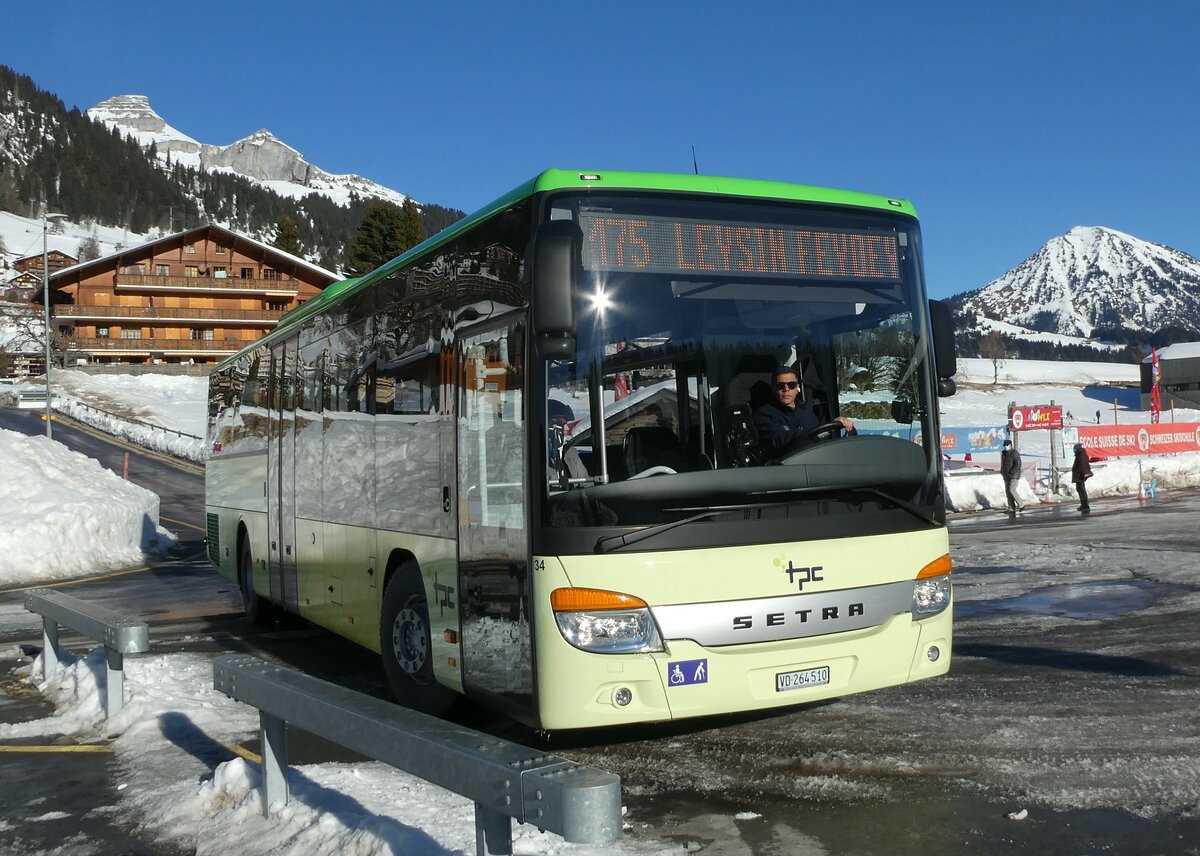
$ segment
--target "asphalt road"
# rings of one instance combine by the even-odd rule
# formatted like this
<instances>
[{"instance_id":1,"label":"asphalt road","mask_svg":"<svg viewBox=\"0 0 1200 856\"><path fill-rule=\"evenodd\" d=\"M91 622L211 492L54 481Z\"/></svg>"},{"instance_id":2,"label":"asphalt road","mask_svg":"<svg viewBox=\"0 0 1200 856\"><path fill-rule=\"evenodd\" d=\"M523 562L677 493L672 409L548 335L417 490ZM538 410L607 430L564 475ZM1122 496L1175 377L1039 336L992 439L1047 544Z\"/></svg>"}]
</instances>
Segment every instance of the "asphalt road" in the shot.
<instances>
[{"instance_id":1,"label":"asphalt road","mask_svg":"<svg viewBox=\"0 0 1200 856\"><path fill-rule=\"evenodd\" d=\"M1200 492L1185 492L1145 505L1132 500L1100 501L1087 519L1065 508L1038 509L1015 522L998 513L962 516L951 522L958 604L954 666L946 678L774 713L626 730L540 736L465 703L453 715L463 724L547 749L620 774L629 811L627 839L676 840L682 847L710 854L988 854L1033 853L1200 854L1200 614L1200 552L1194 532L1200 516ZM288 663L377 696L386 694L376 658L322 631L296 625L254 631L241 619L236 591L210 568L196 539L168 560L143 571L74 584L75 593L147 615L156 651L247 651ZM170 853L122 828L107 807L119 800L104 784L108 757L100 753L29 756L0 752L0 810L13 825L0 838L42 844L66 832L106 844L101 853ZM202 486L198 472L158 472L161 463L133 454L130 477L161 494L163 515L202 526ZM41 716L41 703L12 680L13 660L0 666L0 721ZM20 619L19 593L0 593L0 645L36 642L36 622ZM344 756L317 740L290 748L294 764ZM85 436L106 464L123 463L124 451ZM63 801L70 818L50 824L37 820ZM63 784L55 790L29 780L36 769L39 779ZM56 422L56 440L73 437ZM13 412L0 410L1 427ZM1025 808L1025 820L1008 818Z\"/></svg>"}]
</instances>

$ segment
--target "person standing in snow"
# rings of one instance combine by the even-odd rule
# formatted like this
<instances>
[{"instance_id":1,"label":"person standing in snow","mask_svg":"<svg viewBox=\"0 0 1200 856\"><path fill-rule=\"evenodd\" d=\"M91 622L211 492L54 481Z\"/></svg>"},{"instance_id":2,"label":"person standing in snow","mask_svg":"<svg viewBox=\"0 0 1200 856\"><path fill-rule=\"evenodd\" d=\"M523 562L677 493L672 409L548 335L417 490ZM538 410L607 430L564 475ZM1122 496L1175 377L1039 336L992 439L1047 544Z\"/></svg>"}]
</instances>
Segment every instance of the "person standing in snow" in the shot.
<instances>
[{"instance_id":1,"label":"person standing in snow","mask_svg":"<svg viewBox=\"0 0 1200 856\"><path fill-rule=\"evenodd\" d=\"M1014 447L1011 440L1004 440L1001 458L1001 472L1004 482L1008 513L1014 516L1019 515L1022 509L1017 498L1018 483L1021 477L1022 463L1019 453Z\"/></svg>"},{"instance_id":2,"label":"person standing in snow","mask_svg":"<svg viewBox=\"0 0 1200 856\"><path fill-rule=\"evenodd\" d=\"M1087 452L1081 443L1076 443L1074 447L1074 459L1072 467L1072 479L1080 501L1079 510L1084 513L1090 512L1090 506L1085 481L1093 475Z\"/></svg>"}]
</instances>

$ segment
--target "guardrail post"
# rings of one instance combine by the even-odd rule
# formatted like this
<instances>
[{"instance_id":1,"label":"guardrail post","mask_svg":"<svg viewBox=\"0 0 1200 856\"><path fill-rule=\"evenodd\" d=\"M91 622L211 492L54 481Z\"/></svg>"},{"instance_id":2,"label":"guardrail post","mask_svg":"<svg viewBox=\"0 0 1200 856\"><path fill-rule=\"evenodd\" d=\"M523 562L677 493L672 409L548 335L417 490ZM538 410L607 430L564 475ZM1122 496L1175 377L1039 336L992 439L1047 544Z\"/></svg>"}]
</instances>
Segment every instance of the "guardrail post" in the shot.
<instances>
[{"instance_id":1,"label":"guardrail post","mask_svg":"<svg viewBox=\"0 0 1200 856\"><path fill-rule=\"evenodd\" d=\"M106 678L105 711L106 717L112 717L123 708L123 657L122 653L105 645L106 667Z\"/></svg>"},{"instance_id":2,"label":"guardrail post","mask_svg":"<svg viewBox=\"0 0 1200 856\"><path fill-rule=\"evenodd\" d=\"M54 619L43 616L43 680L48 680L56 672L59 660L58 637L58 625Z\"/></svg>"},{"instance_id":3,"label":"guardrail post","mask_svg":"<svg viewBox=\"0 0 1200 856\"><path fill-rule=\"evenodd\" d=\"M260 725L262 749L263 803L263 817L270 817L270 806L275 802L280 801L286 805L289 800L289 793L286 775L287 768L286 721L260 710Z\"/></svg>"},{"instance_id":4,"label":"guardrail post","mask_svg":"<svg viewBox=\"0 0 1200 856\"><path fill-rule=\"evenodd\" d=\"M59 647L59 627L64 626L100 643L104 647L106 664L106 685L104 689L104 707L106 716L110 717L122 710L124 689L123 657L124 653L140 653L149 650L148 624L121 616L107 609L50 589L37 589L27 592L25 600L25 608L43 617L43 679L48 680L57 671L61 658Z\"/></svg>"},{"instance_id":5,"label":"guardrail post","mask_svg":"<svg viewBox=\"0 0 1200 856\"><path fill-rule=\"evenodd\" d=\"M512 838L511 819L502 813L496 812L475 801L476 856L512 856Z\"/></svg>"}]
</instances>

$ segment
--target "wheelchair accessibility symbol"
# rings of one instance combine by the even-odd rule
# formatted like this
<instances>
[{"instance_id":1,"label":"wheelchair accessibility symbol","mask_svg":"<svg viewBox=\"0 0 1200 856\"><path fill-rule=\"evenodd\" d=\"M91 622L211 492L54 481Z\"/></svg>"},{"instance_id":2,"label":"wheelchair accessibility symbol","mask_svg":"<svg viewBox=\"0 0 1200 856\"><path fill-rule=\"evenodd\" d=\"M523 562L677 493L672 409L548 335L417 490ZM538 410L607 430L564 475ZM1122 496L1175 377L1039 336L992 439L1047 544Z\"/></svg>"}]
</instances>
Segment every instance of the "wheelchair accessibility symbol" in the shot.
<instances>
[{"instance_id":1,"label":"wheelchair accessibility symbol","mask_svg":"<svg viewBox=\"0 0 1200 856\"><path fill-rule=\"evenodd\" d=\"M668 662L668 679L671 686L681 686L708 683L707 658L687 661Z\"/></svg>"}]
</instances>

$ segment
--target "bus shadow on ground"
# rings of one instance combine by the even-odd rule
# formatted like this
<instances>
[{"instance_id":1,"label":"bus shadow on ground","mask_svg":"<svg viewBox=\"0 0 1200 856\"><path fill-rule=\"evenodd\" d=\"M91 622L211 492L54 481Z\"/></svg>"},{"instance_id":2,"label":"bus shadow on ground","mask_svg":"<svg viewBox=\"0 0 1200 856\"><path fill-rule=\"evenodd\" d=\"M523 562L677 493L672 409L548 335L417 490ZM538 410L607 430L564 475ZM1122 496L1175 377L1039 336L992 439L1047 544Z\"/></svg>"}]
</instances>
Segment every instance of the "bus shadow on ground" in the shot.
<instances>
[{"instance_id":1,"label":"bus shadow on ground","mask_svg":"<svg viewBox=\"0 0 1200 856\"><path fill-rule=\"evenodd\" d=\"M1083 672L1119 675L1129 677L1166 677L1192 674L1169 666L1139 658L1096 654L1043 647L969 643L957 643L954 650L956 656L977 657L1019 666L1036 666Z\"/></svg>"}]
</instances>

